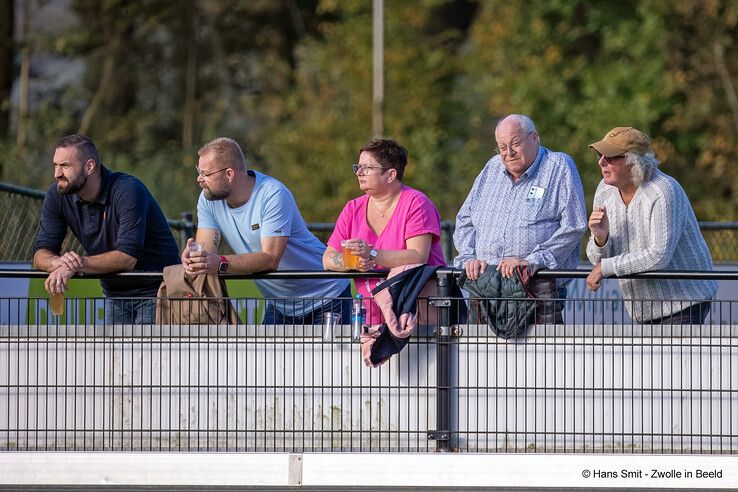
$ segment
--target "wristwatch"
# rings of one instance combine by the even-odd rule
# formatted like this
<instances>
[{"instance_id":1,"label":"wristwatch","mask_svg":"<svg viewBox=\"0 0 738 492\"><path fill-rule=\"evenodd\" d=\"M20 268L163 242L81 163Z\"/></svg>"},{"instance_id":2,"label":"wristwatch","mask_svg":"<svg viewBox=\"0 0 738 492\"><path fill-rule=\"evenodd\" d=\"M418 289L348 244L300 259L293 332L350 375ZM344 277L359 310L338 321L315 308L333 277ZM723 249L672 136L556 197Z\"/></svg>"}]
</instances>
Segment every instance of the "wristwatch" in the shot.
<instances>
[{"instance_id":1,"label":"wristwatch","mask_svg":"<svg viewBox=\"0 0 738 492\"><path fill-rule=\"evenodd\" d=\"M228 270L229 266L229 262L226 256L220 256L219 274L220 273L226 273Z\"/></svg>"},{"instance_id":2,"label":"wristwatch","mask_svg":"<svg viewBox=\"0 0 738 492\"><path fill-rule=\"evenodd\" d=\"M375 249L371 249L370 252L370 258L373 260L375 260L378 254L377 250Z\"/></svg>"}]
</instances>

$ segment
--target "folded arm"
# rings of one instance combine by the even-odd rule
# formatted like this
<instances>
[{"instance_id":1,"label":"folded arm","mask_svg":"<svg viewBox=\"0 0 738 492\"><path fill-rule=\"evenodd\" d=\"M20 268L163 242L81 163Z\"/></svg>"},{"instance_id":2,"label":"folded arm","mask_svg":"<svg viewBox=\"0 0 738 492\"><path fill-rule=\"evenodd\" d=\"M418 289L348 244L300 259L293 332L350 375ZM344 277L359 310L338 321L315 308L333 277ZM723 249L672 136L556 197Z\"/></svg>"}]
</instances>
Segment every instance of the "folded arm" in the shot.
<instances>
[{"instance_id":1,"label":"folded arm","mask_svg":"<svg viewBox=\"0 0 738 492\"><path fill-rule=\"evenodd\" d=\"M119 251L113 251L91 256L80 255L75 252L68 252L60 256L53 252L45 249L39 249L34 255L33 263L35 268L49 272L51 272L45 283L47 291L53 293L60 293L67 288L69 279L77 273L85 273L100 274L133 270L137 262L136 258Z\"/></svg>"}]
</instances>

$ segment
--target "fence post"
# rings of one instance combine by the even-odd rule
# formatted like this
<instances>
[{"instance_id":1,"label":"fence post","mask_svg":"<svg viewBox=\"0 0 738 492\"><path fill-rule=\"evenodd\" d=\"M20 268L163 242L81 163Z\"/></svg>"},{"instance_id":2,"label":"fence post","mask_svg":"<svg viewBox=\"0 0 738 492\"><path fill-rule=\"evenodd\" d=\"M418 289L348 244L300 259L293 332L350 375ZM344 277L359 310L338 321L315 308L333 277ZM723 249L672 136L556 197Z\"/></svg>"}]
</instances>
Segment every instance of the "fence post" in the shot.
<instances>
[{"instance_id":1,"label":"fence post","mask_svg":"<svg viewBox=\"0 0 738 492\"><path fill-rule=\"evenodd\" d=\"M452 273L438 273L438 298L430 302L438 311L438 325L436 329L436 366L437 370L436 377L436 431L428 431L428 438L437 441L436 450L440 452L446 452L451 451L451 443L452 387L451 382L452 378L451 365L451 284L454 280Z\"/></svg>"},{"instance_id":2,"label":"fence post","mask_svg":"<svg viewBox=\"0 0 738 492\"><path fill-rule=\"evenodd\" d=\"M183 248L186 243L188 238L194 237L193 216L193 212L180 212L180 220L183 225L181 232L181 247Z\"/></svg>"},{"instance_id":3,"label":"fence post","mask_svg":"<svg viewBox=\"0 0 738 492\"><path fill-rule=\"evenodd\" d=\"M453 235L455 228L455 223L448 221L442 221L441 227L443 231L443 249L445 257L447 262L451 263L453 259Z\"/></svg>"}]
</instances>

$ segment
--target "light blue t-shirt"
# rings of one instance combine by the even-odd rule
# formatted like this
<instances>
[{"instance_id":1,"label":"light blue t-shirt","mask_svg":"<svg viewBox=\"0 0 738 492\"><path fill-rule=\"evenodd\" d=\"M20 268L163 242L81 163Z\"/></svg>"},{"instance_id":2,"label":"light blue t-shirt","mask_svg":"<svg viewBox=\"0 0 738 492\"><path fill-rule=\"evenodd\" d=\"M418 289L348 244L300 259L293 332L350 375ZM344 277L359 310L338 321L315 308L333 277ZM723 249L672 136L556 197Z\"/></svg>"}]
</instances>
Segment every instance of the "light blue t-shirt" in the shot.
<instances>
[{"instance_id":1,"label":"light blue t-shirt","mask_svg":"<svg viewBox=\"0 0 738 492\"><path fill-rule=\"evenodd\" d=\"M238 254L261 252L261 238L288 236L287 245L277 270L314 270L323 271L322 257L326 247L308 229L298 209L293 196L286 186L276 179L256 171L249 170L256 180L251 196L245 204L237 208L230 208L224 200L209 200L201 193L198 203L198 228L219 230L234 252ZM287 279L283 280L254 280L257 286L266 299L286 299L286 302L277 302L278 308L286 316L301 316L321 306L332 298L338 297L348 286L348 281L341 279ZM306 302L292 302L300 297Z\"/></svg>"}]
</instances>

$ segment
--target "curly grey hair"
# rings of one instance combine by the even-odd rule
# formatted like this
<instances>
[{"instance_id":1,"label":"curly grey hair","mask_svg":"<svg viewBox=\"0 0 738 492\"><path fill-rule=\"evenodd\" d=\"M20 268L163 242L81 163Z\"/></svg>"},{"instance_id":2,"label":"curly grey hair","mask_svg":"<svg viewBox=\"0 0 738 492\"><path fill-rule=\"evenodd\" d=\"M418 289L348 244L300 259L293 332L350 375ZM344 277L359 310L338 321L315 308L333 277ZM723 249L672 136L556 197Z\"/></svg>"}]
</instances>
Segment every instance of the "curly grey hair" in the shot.
<instances>
[{"instance_id":1,"label":"curly grey hair","mask_svg":"<svg viewBox=\"0 0 738 492\"><path fill-rule=\"evenodd\" d=\"M644 155L631 152L626 152L625 156L627 165L631 166L631 176L634 184L637 188L644 180L649 180L653 175L660 163L651 150Z\"/></svg>"}]
</instances>

